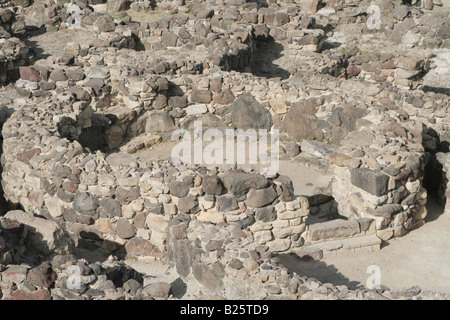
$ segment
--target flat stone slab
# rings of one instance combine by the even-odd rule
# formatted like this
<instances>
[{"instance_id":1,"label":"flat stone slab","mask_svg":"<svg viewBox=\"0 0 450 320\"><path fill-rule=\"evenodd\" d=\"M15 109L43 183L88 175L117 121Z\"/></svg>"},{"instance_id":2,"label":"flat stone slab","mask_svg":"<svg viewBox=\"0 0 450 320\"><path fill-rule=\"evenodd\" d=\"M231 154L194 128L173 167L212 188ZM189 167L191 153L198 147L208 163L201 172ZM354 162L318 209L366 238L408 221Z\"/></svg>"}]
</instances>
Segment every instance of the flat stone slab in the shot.
<instances>
[{"instance_id":1,"label":"flat stone slab","mask_svg":"<svg viewBox=\"0 0 450 320\"><path fill-rule=\"evenodd\" d=\"M312 241L315 241L325 239L332 239L349 237L354 235L360 232L360 226L357 220L343 220L337 219L329 221L326 222L313 224L309 226L309 236Z\"/></svg>"},{"instance_id":2,"label":"flat stone slab","mask_svg":"<svg viewBox=\"0 0 450 320\"><path fill-rule=\"evenodd\" d=\"M132 162L136 161L137 157L128 153L118 152L119 153L114 153L110 155L106 158L106 160L111 166L115 166L116 167L128 165Z\"/></svg>"},{"instance_id":3,"label":"flat stone slab","mask_svg":"<svg viewBox=\"0 0 450 320\"><path fill-rule=\"evenodd\" d=\"M348 251L354 249L360 248L378 246L382 244L382 240L375 235L365 235L367 236L362 236L343 239L326 241L322 242L300 249L297 255L304 252L303 256L309 252L313 253L320 250L325 255L333 251L337 251L341 250Z\"/></svg>"},{"instance_id":4,"label":"flat stone slab","mask_svg":"<svg viewBox=\"0 0 450 320\"><path fill-rule=\"evenodd\" d=\"M308 140L304 139L301 144L301 151L320 158L324 159L328 159L328 155L331 154L338 153L337 149L333 147L330 145L313 140Z\"/></svg>"}]
</instances>

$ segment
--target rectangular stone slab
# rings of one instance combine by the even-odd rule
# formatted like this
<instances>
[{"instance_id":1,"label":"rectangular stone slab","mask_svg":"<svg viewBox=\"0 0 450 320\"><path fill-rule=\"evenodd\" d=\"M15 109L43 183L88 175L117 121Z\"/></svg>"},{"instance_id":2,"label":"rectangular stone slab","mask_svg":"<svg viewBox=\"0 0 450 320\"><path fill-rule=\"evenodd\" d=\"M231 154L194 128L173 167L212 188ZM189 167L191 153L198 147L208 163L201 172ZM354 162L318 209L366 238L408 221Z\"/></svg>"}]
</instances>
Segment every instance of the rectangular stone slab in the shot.
<instances>
[{"instance_id":1,"label":"rectangular stone slab","mask_svg":"<svg viewBox=\"0 0 450 320\"><path fill-rule=\"evenodd\" d=\"M366 168L350 168L351 178L351 183L355 186L371 194L378 196L382 196L387 193L388 189L389 176L383 173L374 171L370 169Z\"/></svg>"},{"instance_id":2,"label":"rectangular stone slab","mask_svg":"<svg viewBox=\"0 0 450 320\"><path fill-rule=\"evenodd\" d=\"M352 236L360 232L360 226L357 220L343 220L337 219L329 221L326 222L313 224L309 226L309 236L312 241L327 239L332 239L343 238L347 237Z\"/></svg>"}]
</instances>

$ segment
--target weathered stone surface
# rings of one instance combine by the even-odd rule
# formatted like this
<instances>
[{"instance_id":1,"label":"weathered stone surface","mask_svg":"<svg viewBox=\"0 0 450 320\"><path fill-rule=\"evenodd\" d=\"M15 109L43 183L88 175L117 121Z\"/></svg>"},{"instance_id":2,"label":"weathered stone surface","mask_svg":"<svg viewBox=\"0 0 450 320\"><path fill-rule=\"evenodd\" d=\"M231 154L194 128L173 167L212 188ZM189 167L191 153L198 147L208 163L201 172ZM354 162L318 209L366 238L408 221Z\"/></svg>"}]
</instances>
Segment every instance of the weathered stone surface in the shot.
<instances>
[{"instance_id":1,"label":"weathered stone surface","mask_svg":"<svg viewBox=\"0 0 450 320\"><path fill-rule=\"evenodd\" d=\"M151 297L158 298L167 299L171 293L171 288L172 290L171 284L164 282L156 282L150 284L143 288L143 293L147 294Z\"/></svg>"},{"instance_id":2,"label":"weathered stone surface","mask_svg":"<svg viewBox=\"0 0 450 320\"><path fill-rule=\"evenodd\" d=\"M198 103L210 103L212 100L212 94L210 90L209 90L195 89L197 90L193 90L191 97L191 102Z\"/></svg>"},{"instance_id":3,"label":"weathered stone surface","mask_svg":"<svg viewBox=\"0 0 450 320\"><path fill-rule=\"evenodd\" d=\"M223 183L226 189L232 192L236 197L240 197L244 195L251 189L260 189L264 188L268 186L268 180L264 176L256 174L240 172L235 173L230 173L225 175L223 179Z\"/></svg>"},{"instance_id":4,"label":"weathered stone surface","mask_svg":"<svg viewBox=\"0 0 450 320\"><path fill-rule=\"evenodd\" d=\"M117 200L110 198L102 198L99 202L100 207L111 217L118 217L122 216L122 209L119 202Z\"/></svg>"},{"instance_id":5,"label":"weathered stone surface","mask_svg":"<svg viewBox=\"0 0 450 320\"><path fill-rule=\"evenodd\" d=\"M357 169L355 168L350 169L351 177L351 183L357 187L362 189L372 194L378 196L386 195L388 188L389 177L383 173L374 171L370 169L365 168L361 168Z\"/></svg>"},{"instance_id":6,"label":"weathered stone surface","mask_svg":"<svg viewBox=\"0 0 450 320\"><path fill-rule=\"evenodd\" d=\"M264 129L269 130L272 126L273 122L272 117L269 111L265 108L249 93L245 93L237 98L230 107L231 109L231 118L232 124L234 128L246 130L249 129Z\"/></svg>"},{"instance_id":7,"label":"weathered stone surface","mask_svg":"<svg viewBox=\"0 0 450 320\"><path fill-rule=\"evenodd\" d=\"M214 102L218 104L225 105L231 104L235 100L235 96L231 90L227 89L228 90L223 90L219 93L214 96Z\"/></svg>"},{"instance_id":8,"label":"weathered stone surface","mask_svg":"<svg viewBox=\"0 0 450 320\"><path fill-rule=\"evenodd\" d=\"M107 3L109 8L114 11L116 12L119 11L124 11L129 9L131 5L132 1L128 0L108 0Z\"/></svg>"},{"instance_id":9,"label":"weathered stone surface","mask_svg":"<svg viewBox=\"0 0 450 320\"><path fill-rule=\"evenodd\" d=\"M38 287L45 288L50 288L54 283L57 277L56 273L53 271L51 266L49 262L43 262L41 265L28 271L27 278L28 282L33 285Z\"/></svg>"},{"instance_id":10,"label":"weathered stone surface","mask_svg":"<svg viewBox=\"0 0 450 320\"><path fill-rule=\"evenodd\" d=\"M42 78L37 70L31 67L28 67L24 66L19 68L20 76L21 79L29 81L38 82L42 80Z\"/></svg>"},{"instance_id":11,"label":"weathered stone surface","mask_svg":"<svg viewBox=\"0 0 450 320\"><path fill-rule=\"evenodd\" d=\"M219 178L212 176L204 176L202 180L202 187L204 192L208 194L217 195L218 195L222 194L223 186L222 182Z\"/></svg>"},{"instance_id":12,"label":"weathered stone surface","mask_svg":"<svg viewBox=\"0 0 450 320\"><path fill-rule=\"evenodd\" d=\"M309 238L313 241L324 239L341 238L345 237L349 237L356 234L360 232L360 227L358 222L354 220L342 220L339 219L321 223L316 223L309 226Z\"/></svg>"},{"instance_id":13,"label":"weathered stone surface","mask_svg":"<svg viewBox=\"0 0 450 320\"><path fill-rule=\"evenodd\" d=\"M138 199L140 195L140 191L139 187L128 187L126 188L122 187L118 187L115 192L116 198L121 204L128 204L133 201Z\"/></svg>"},{"instance_id":14,"label":"weathered stone surface","mask_svg":"<svg viewBox=\"0 0 450 320\"><path fill-rule=\"evenodd\" d=\"M117 221L117 234L120 238L124 239L128 239L134 237L135 233L136 235L136 230L134 226L133 225L129 223L127 219L122 218Z\"/></svg>"},{"instance_id":15,"label":"weathered stone surface","mask_svg":"<svg viewBox=\"0 0 450 320\"><path fill-rule=\"evenodd\" d=\"M29 245L45 255L57 253L62 254L66 253L73 247L73 242L71 238L58 224L52 221L41 218L33 217L32 214L16 210L14 211L9 211L5 216L5 217L19 222L24 224L29 233Z\"/></svg>"},{"instance_id":16,"label":"weathered stone surface","mask_svg":"<svg viewBox=\"0 0 450 320\"><path fill-rule=\"evenodd\" d=\"M246 201L245 202L247 206L254 208L259 208L271 203L276 199L277 195L276 190L272 187L267 187L269 188L260 189L256 190L252 189L248 192Z\"/></svg>"},{"instance_id":17,"label":"weathered stone surface","mask_svg":"<svg viewBox=\"0 0 450 320\"><path fill-rule=\"evenodd\" d=\"M235 210L239 208L238 204L235 197L231 195L222 195L216 197L216 201L217 205L219 211L224 212Z\"/></svg>"},{"instance_id":18,"label":"weathered stone surface","mask_svg":"<svg viewBox=\"0 0 450 320\"><path fill-rule=\"evenodd\" d=\"M183 239L173 242L173 259L175 262L177 272L181 277L186 277L190 274L191 270L191 266L193 259L193 252L190 241L187 239Z\"/></svg>"},{"instance_id":19,"label":"weathered stone surface","mask_svg":"<svg viewBox=\"0 0 450 320\"><path fill-rule=\"evenodd\" d=\"M393 17L398 20L401 21L407 16L409 12L409 8L405 5L397 5L399 6L395 6L393 13Z\"/></svg>"},{"instance_id":20,"label":"weathered stone surface","mask_svg":"<svg viewBox=\"0 0 450 320\"><path fill-rule=\"evenodd\" d=\"M159 249L152 244L147 240L138 237L134 237L125 245L125 249L128 255L133 256L151 256L160 258L164 255L163 254L160 249Z\"/></svg>"},{"instance_id":21,"label":"weathered stone surface","mask_svg":"<svg viewBox=\"0 0 450 320\"><path fill-rule=\"evenodd\" d=\"M184 213L189 213L193 214L198 212L200 210L198 206L198 201L196 197L192 195L187 196L179 199L178 204L178 210Z\"/></svg>"},{"instance_id":22,"label":"weathered stone surface","mask_svg":"<svg viewBox=\"0 0 450 320\"><path fill-rule=\"evenodd\" d=\"M209 267L201 263L195 263L193 266L193 274L195 279L201 284L210 290L215 291L213 290L218 290L223 284L222 280L218 277L211 271Z\"/></svg>"},{"instance_id":23,"label":"weathered stone surface","mask_svg":"<svg viewBox=\"0 0 450 320\"><path fill-rule=\"evenodd\" d=\"M337 149L327 144L318 141L312 140L306 140L306 139L302 141L301 146L301 151L323 159L327 159L330 154L337 153Z\"/></svg>"},{"instance_id":24,"label":"weathered stone surface","mask_svg":"<svg viewBox=\"0 0 450 320\"><path fill-rule=\"evenodd\" d=\"M17 290L12 293L6 300L51 300L51 295L49 291L45 289L40 289L32 292L30 292L23 290Z\"/></svg>"},{"instance_id":25,"label":"weathered stone surface","mask_svg":"<svg viewBox=\"0 0 450 320\"><path fill-rule=\"evenodd\" d=\"M186 108L188 104L188 100L187 100L186 96L170 96L168 100L168 105L173 108Z\"/></svg>"},{"instance_id":26,"label":"weathered stone surface","mask_svg":"<svg viewBox=\"0 0 450 320\"><path fill-rule=\"evenodd\" d=\"M268 222L275 221L277 217L277 214L273 206L266 206L268 207L258 208L255 213L255 218L257 221Z\"/></svg>"},{"instance_id":27,"label":"weathered stone surface","mask_svg":"<svg viewBox=\"0 0 450 320\"><path fill-rule=\"evenodd\" d=\"M374 216L389 218L393 215L403 210L402 206L399 204L385 204L385 205L378 207L375 209L367 208L367 212Z\"/></svg>"},{"instance_id":28,"label":"weathered stone surface","mask_svg":"<svg viewBox=\"0 0 450 320\"><path fill-rule=\"evenodd\" d=\"M99 202L97 198L91 194L87 192L82 192L78 190L75 193L73 204L73 208L78 212L82 214L87 214L91 215L95 214L96 210L99 206Z\"/></svg>"},{"instance_id":29,"label":"weathered stone surface","mask_svg":"<svg viewBox=\"0 0 450 320\"><path fill-rule=\"evenodd\" d=\"M176 128L174 122L173 117L165 111L162 112L148 115L147 120L145 123L145 133L166 132L170 132L175 130Z\"/></svg>"},{"instance_id":30,"label":"weathered stone surface","mask_svg":"<svg viewBox=\"0 0 450 320\"><path fill-rule=\"evenodd\" d=\"M323 257L323 250L317 247L304 247L297 251L296 254L301 258L309 257L315 260L321 260Z\"/></svg>"},{"instance_id":31,"label":"weathered stone surface","mask_svg":"<svg viewBox=\"0 0 450 320\"><path fill-rule=\"evenodd\" d=\"M17 155L18 160L19 160L25 163L25 164L29 164L29 162L33 156L40 154L42 150L39 148L35 148L28 150L18 154Z\"/></svg>"},{"instance_id":32,"label":"weathered stone surface","mask_svg":"<svg viewBox=\"0 0 450 320\"><path fill-rule=\"evenodd\" d=\"M189 192L189 188L184 182L180 181L175 181L171 183L170 182L169 187L170 193L175 196L181 198L186 196Z\"/></svg>"},{"instance_id":33,"label":"weathered stone surface","mask_svg":"<svg viewBox=\"0 0 450 320\"><path fill-rule=\"evenodd\" d=\"M316 116L317 105L315 99L309 99L303 102L299 102L292 105L286 115L283 121L283 125L286 132L291 138L300 141L304 139L308 139L313 138L317 139L322 138L322 131L318 124L318 120Z\"/></svg>"}]
</instances>

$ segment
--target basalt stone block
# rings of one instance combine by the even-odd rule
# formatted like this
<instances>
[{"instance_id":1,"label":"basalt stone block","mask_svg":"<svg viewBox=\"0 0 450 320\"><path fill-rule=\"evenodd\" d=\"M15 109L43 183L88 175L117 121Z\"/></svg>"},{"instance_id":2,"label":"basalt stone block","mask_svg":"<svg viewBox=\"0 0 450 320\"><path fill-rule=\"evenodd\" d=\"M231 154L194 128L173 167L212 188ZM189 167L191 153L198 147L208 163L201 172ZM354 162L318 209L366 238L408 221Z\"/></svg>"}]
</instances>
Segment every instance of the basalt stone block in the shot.
<instances>
[{"instance_id":1,"label":"basalt stone block","mask_svg":"<svg viewBox=\"0 0 450 320\"><path fill-rule=\"evenodd\" d=\"M136 233L136 229L133 225L129 223L127 219L122 218L117 221L117 234L120 238L124 239L128 239L133 237Z\"/></svg>"},{"instance_id":2,"label":"basalt stone block","mask_svg":"<svg viewBox=\"0 0 450 320\"><path fill-rule=\"evenodd\" d=\"M251 189L259 189L267 187L269 182L264 176L257 174L248 173L242 172L238 172L236 173L230 173L224 176L223 181L225 187L230 191L237 197L240 197L244 195Z\"/></svg>"},{"instance_id":3,"label":"basalt stone block","mask_svg":"<svg viewBox=\"0 0 450 320\"><path fill-rule=\"evenodd\" d=\"M355 186L367 192L376 196L382 196L386 194L388 189L389 176L383 173L374 171L370 169L366 168L350 168L351 179L351 183Z\"/></svg>"},{"instance_id":4,"label":"basalt stone block","mask_svg":"<svg viewBox=\"0 0 450 320\"><path fill-rule=\"evenodd\" d=\"M360 224L355 220L334 220L321 223L311 224L309 227L309 236L312 241L320 240L325 239L342 238L351 236L356 234L360 232Z\"/></svg>"},{"instance_id":5,"label":"basalt stone block","mask_svg":"<svg viewBox=\"0 0 450 320\"><path fill-rule=\"evenodd\" d=\"M33 285L38 287L47 288L51 287L54 283L57 277L56 273L52 270L50 263L46 261L47 262L44 262L39 266L30 270L29 271L27 275L27 279L29 283Z\"/></svg>"},{"instance_id":6,"label":"basalt stone block","mask_svg":"<svg viewBox=\"0 0 450 320\"><path fill-rule=\"evenodd\" d=\"M130 0L108 0L107 3L108 3L108 7L114 11L124 11L129 9L132 3L132 1Z\"/></svg>"},{"instance_id":7,"label":"basalt stone block","mask_svg":"<svg viewBox=\"0 0 450 320\"><path fill-rule=\"evenodd\" d=\"M171 284L164 282L156 282L150 284L143 289L143 292L147 294L151 297L157 298L168 299L172 289Z\"/></svg>"},{"instance_id":8,"label":"basalt stone block","mask_svg":"<svg viewBox=\"0 0 450 320\"><path fill-rule=\"evenodd\" d=\"M234 128L246 130L249 129L264 129L268 130L272 127L273 121L272 117L269 111L265 108L249 93L245 93L236 99L231 106L231 116L232 124Z\"/></svg>"},{"instance_id":9,"label":"basalt stone block","mask_svg":"<svg viewBox=\"0 0 450 320\"><path fill-rule=\"evenodd\" d=\"M174 241L173 246L173 257L176 267L178 274L183 277L187 277L191 271L191 266L193 259L193 252L190 240L186 239L181 239L183 240L178 240Z\"/></svg>"},{"instance_id":10,"label":"basalt stone block","mask_svg":"<svg viewBox=\"0 0 450 320\"><path fill-rule=\"evenodd\" d=\"M144 203L146 211L156 214L163 214L164 212L164 207L162 203L149 203L151 202L147 200L149 199L145 199Z\"/></svg>"},{"instance_id":11,"label":"basalt stone block","mask_svg":"<svg viewBox=\"0 0 450 320\"><path fill-rule=\"evenodd\" d=\"M220 288L223 284L222 280L213 273L209 267L204 264L200 263L196 263L193 267L193 274L195 279L201 284L210 290L216 290Z\"/></svg>"},{"instance_id":12,"label":"basalt stone block","mask_svg":"<svg viewBox=\"0 0 450 320\"><path fill-rule=\"evenodd\" d=\"M215 195L219 195L222 193L223 187L221 180L216 177L210 176L204 176L202 180L202 187L204 192L208 194Z\"/></svg>"},{"instance_id":13,"label":"basalt stone block","mask_svg":"<svg viewBox=\"0 0 450 320\"><path fill-rule=\"evenodd\" d=\"M277 217L277 214L273 206L266 206L268 207L258 208L255 213L255 217L257 221L268 222L275 221Z\"/></svg>"},{"instance_id":14,"label":"basalt stone block","mask_svg":"<svg viewBox=\"0 0 450 320\"><path fill-rule=\"evenodd\" d=\"M193 195L189 195L187 196L179 199L178 204L178 210L184 213L189 213L193 214L199 211L198 202L197 198Z\"/></svg>"},{"instance_id":15,"label":"basalt stone block","mask_svg":"<svg viewBox=\"0 0 450 320\"><path fill-rule=\"evenodd\" d=\"M318 121L316 114L318 106L315 99L307 99L306 101L298 102L292 105L289 110L282 124L286 133L293 139L300 141L304 139L315 138L319 139L323 136L322 130L319 126Z\"/></svg>"},{"instance_id":16,"label":"basalt stone block","mask_svg":"<svg viewBox=\"0 0 450 320\"><path fill-rule=\"evenodd\" d=\"M239 208L238 204L235 197L231 195L221 195L223 196L218 196L216 197L216 201L218 208L219 211L224 212L235 210Z\"/></svg>"},{"instance_id":17,"label":"basalt stone block","mask_svg":"<svg viewBox=\"0 0 450 320\"><path fill-rule=\"evenodd\" d=\"M374 209L368 208L367 211L370 214L374 216L384 217L386 218L390 218L395 214L399 213L403 210L402 205L398 204L387 204Z\"/></svg>"},{"instance_id":18,"label":"basalt stone block","mask_svg":"<svg viewBox=\"0 0 450 320\"><path fill-rule=\"evenodd\" d=\"M42 78L38 71L34 68L25 66L20 66L22 67L19 67L20 78L24 80L36 82L38 82L42 80Z\"/></svg>"},{"instance_id":19,"label":"basalt stone block","mask_svg":"<svg viewBox=\"0 0 450 320\"><path fill-rule=\"evenodd\" d=\"M227 89L222 91L216 95L214 97L214 102L218 104L227 105L232 103L235 99L235 97L232 91L232 90Z\"/></svg>"},{"instance_id":20,"label":"basalt stone block","mask_svg":"<svg viewBox=\"0 0 450 320\"><path fill-rule=\"evenodd\" d=\"M210 103L212 100L212 92L209 90L202 89L204 90L198 89L194 89L191 95L191 102L198 103Z\"/></svg>"},{"instance_id":21,"label":"basalt stone block","mask_svg":"<svg viewBox=\"0 0 450 320\"><path fill-rule=\"evenodd\" d=\"M175 181L169 184L170 195L171 194L180 198L184 197L188 194L189 190L189 188L186 184L186 183L179 181Z\"/></svg>"},{"instance_id":22,"label":"basalt stone block","mask_svg":"<svg viewBox=\"0 0 450 320\"><path fill-rule=\"evenodd\" d=\"M122 211L120 203L116 200L111 198L102 198L99 203L103 210L107 212L108 216L113 217L119 217L122 215Z\"/></svg>"},{"instance_id":23,"label":"basalt stone block","mask_svg":"<svg viewBox=\"0 0 450 320\"><path fill-rule=\"evenodd\" d=\"M246 201L245 202L248 207L257 208L263 207L271 203L276 199L277 195L277 193L273 187L269 187L267 188L257 190L253 189L252 189L248 192Z\"/></svg>"},{"instance_id":24,"label":"basalt stone block","mask_svg":"<svg viewBox=\"0 0 450 320\"><path fill-rule=\"evenodd\" d=\"M138 199L140 196L140 191L139 187L135 187L129 188L118 187L116 190L115 194L118 201L122 204L128 204L133 201Z\"/></svg>"},{"instance_id":25,"label":"basalt stone block","mask_svg":"<svg viewBox=\"0 0 450 320\"><path fill-rule=\"evenodd\" d=\"M7 299L8 300L51 300L51 296L50 292L46 289L40 289L32 292L30 292L23 290L17 290L12 293Z\"/></svg>"},{"instance_id":26,"label":"basalt stone block","mask_svg":"<svg viewBox=\"0 0 450 320\"><path fill-rule=\"evenodd\" d=\"M160 258L164 255L163 254L160 249L156 247L151 243L147 240L138 237L134 237L125 245L125 249L128 255L135 256L151 256Z\"/></svg>"},{"instance_id":27,"label":"basalt stone block","mask_svg":"<svg viewBox=\"0 0 450 320\"><path fill-rule=\"evenodd\" d=\"M188 100L187 100L186 96L171 96L168 101L169 106L173 108L186 108L188 104Z\"/></svg>"}]
</instances>

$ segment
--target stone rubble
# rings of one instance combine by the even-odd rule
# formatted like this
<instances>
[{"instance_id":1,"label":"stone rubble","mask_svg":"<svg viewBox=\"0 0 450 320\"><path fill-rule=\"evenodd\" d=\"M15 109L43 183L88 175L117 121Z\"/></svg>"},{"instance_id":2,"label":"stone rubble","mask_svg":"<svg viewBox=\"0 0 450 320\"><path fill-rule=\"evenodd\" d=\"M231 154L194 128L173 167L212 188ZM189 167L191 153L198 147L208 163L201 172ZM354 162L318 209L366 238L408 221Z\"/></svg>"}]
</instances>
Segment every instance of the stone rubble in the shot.
<instances>
[{"instance_id":1,"label":"stone rubble","mask_svg":"<svg viewBox=\"0 0 450 320\"><path fill-rule=\"evenodd\" d=\"M401 236L425 223L428 192L423 182L430 163L437 160L443 171L439 191L442 201L450 194L448 148L450 137L449 99L445 91L426 87L422 78L433 68L433 50L450 50L449 12L440 1L428 1L423 9L389 0L380 1L383 29L373 31L366 26L368 1L357 3L337 0L307 1L299 5L291 1L268 1L265 7L258 1L61 1L5 1L0 9L0 84L18 96L6 103L2 98L2 185L4 197L12 209L1 219L0 238L0 299L172 299L170 283L154 282L144 286L145 276L113 258L91 264L70 254L76 249L96 252L105 257L151 257L171 262L184 282L201 284L203 295L195 298L264 299L442 299L445 295L413 288L403 291L357 289L351 290L291 273L277 261L276 253L290 253L319 259L328 254L379 250L381 242ZM193 130L194 121L202 121L203 129L280 129L281 158L325 170L334 177L329 188L311 197L296 196L288 176L265 176L255 172L187 164L177 159L154 161L138 155L138 151L171 141L175 129ZM56 37L69 32L89 32L85 42L65 41L57 54L41 55L31 43L36 29ZM67 288L68 266L79 266L82 271L82 289L72 290ZM70 3L80 12L80 31L71 29ZM37 252L34 261L24 261L24 239L32 243L25 248ZM331 221L308 225L309 216L332 217ZM144 22L134 21L133 14L155 14L155 18Z\"/></svg>"}]
</instances>

